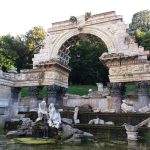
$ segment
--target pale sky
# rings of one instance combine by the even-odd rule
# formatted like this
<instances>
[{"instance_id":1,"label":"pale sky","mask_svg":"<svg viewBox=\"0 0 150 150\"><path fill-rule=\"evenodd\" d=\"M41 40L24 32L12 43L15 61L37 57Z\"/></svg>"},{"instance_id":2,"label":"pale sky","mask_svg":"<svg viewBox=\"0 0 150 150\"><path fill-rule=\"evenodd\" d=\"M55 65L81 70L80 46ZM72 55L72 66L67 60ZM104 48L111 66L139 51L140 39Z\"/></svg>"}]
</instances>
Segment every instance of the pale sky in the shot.
<instances>
[{"instance_id":1,"label":"pale sky","mask_svg":"<svg viewBox=\"0 0 150 150\"><path fill-rule=\"evenodd\" d=\"M91 14L96 14L105 12L110 11L116 11L117 15L122 15L124 20L126 24L130 23L132 18L133 14L139 11L149 9L150 11L150 0L0 0L0 35L3 35L9 33L12 35L21 34L23 34L35 26L43 26L47 31L47 28L51 27L51 23L59 21L67 20L71 16L79 16L85 14L85 12L91 12Z\"/></svg>"}]
</instances>

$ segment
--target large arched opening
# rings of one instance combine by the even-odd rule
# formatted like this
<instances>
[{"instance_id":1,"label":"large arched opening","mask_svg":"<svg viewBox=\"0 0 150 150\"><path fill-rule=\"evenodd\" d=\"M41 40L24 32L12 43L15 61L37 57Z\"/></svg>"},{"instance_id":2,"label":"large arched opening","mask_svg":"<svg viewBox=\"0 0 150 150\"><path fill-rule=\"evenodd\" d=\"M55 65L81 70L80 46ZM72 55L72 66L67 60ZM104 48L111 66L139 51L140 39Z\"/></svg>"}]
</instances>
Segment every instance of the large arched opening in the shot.
<instances>
[{"instance_id":1,"label":"large arched opening","mask_svg":"<svg viewBox=\"0 0 150 150\"><path fill-rule=\"evenodd\" d=\"M108 69L103 62L100 61L99 58L103 52L108 52L107 46L106 45L100 38L95 35L91 34L82 34L84 33L73 36L64 42L60 48L58 53L58 57L61 62L66 65L69 65L71 68L71 70L68 81L69 84L78 85L96 85L96 83L102 83L106 86L109 81L108 74Z\"/></svg>"}]
</instances>

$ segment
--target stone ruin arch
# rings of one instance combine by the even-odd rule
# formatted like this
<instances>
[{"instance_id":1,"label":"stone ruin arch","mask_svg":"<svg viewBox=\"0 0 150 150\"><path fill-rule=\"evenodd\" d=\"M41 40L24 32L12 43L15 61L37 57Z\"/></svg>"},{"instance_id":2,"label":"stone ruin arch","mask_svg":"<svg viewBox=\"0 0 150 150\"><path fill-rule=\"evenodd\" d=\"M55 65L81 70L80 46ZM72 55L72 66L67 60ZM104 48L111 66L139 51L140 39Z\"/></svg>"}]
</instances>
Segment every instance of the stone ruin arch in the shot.
<instances>
[{"instance_id":1,"label":"stone ruin arch","mask_svg":"<svg viewBox=\"0 0 150 150\"><path fill-rule=\"evenodd\" d=\"M85 15L77 17L72 16L69 20L53 23L51 28L48 29L48 35L46 39L46 43L44 49L41 50L39 54L35 54L33 60L33 65L35 66L42 62L48 61L52 59L58 59L60 58L59 54L62 50L62 45L63 47L64 43L68 42L68 47L65 44L66 48L66 50L72 43L68 40L70 39L82 35L93 35L101 39L106 45L108 49L108 53L114 53L118 54L121 53L127 55L139 55L143 53L144 49L141 47L139 47L129 35L126 30L127 29L127 25L123 22L123 17L118 15L117 16L114 11L95 15L90 15L86 18L87 12ZM74 18L74 22L72 18Z\"/></svg>"},{"instance_id":2,"label":"stone ruin arch","mask_svg":"<svg viewBox=\"0 0 150 150\"><path fill-rule=\"evenodd\" d=\"M149 56L149 52L144 50L144 48L138 45L134 40L127 32L127 26L124 22L122 16L118 15L113 11L94 15L88 13L79 17L71 16L69 20L53 23L51 28L49 28L47 32L47 36L45 40L45 46L41 49L39 53L34 55L33 62L33 69L22 70L21 73L5 73L0 70L0 86L4 91L0 93L0 101L3 95L8 95L6 99L12 103L18 99L19 91L20 87L29 87L31 94L34 98L37 96L38 88L40 86L46 86L48 93L48 103L52 102L56 103L57 95L65 94L65 89L68 88L68 80L70 69L68 66L69 58L69 48L76 41L82 38L94 38L97 40L101 39L106 45L108 49L108 52L103 54L100 58L107 66L109 70L109 75L111 94L113 98L113 102L114 108L120 108L121 100L121 90L123 89L124 83L133 82L135 83L138 89L138 92L143 94L148 93L148 89L150 78L150 63L147 59L147 56ZM141 102L146 103L143 105L148 105L148 100L143 101L142 99Z\"/></svg>"}]
</instances>

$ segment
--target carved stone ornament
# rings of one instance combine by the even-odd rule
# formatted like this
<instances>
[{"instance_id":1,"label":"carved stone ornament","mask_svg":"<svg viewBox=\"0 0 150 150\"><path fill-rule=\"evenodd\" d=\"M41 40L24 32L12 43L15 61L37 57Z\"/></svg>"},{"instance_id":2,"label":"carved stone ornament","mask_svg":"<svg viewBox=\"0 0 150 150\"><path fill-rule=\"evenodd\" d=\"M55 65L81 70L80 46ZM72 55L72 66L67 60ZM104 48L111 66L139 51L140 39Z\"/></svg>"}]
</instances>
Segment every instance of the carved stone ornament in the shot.
<instances>
[{"instance_id":1,"label":"carved stone ornament","mask_svg":"<svg viewBox=\"0 0 150 150\"><path fill-rule=\"evenodd\" d=\"M79 31L81 31L85 25L85 16L81 16L77 18L77 27Z\"/></svg>"},{"instance_id":2,"label":"carved stone ornament","mask_svg":"<svg viewBox=\"0 0 150 150\"><path fill-rule=\"evenodd\" d=\"M85 20L88 20L91 16L91 12L86 12L85 15Z\"/></svg>"},{"instance_id":3,"label":"carved stone ornament","mask_svg":"<svg viewBox=\"0 0 150 150\"><path fill-rule=\"evenodd\" d=\"M85 24L85 21L90 17L90 13L85 14L87 15L78 16L80 17L70 16L70 17L69 21L76 25L79 31L81 31L83 28Z\"/></svg>"},{"instance_id":4,"label":"carved stone ornament","mask_svg":"<svg viewBox=\"0 0 150 150\"><path fill-rule=\"evenodd\" d=\"M69 21L73 23L77 23L77 18L74 16L70 16L70 17Z\"/></svg>"}]
</instances>

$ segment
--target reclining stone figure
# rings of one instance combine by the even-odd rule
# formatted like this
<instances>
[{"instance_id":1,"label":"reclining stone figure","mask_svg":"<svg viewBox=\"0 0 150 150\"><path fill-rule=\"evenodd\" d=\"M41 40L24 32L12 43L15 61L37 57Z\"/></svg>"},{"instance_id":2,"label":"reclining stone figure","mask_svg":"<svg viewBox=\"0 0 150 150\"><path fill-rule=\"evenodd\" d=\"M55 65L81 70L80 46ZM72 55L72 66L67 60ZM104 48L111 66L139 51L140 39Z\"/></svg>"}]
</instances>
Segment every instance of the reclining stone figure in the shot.
<instances>
[{"instance_id":1,"label":"reclining stone figure","mask_svg":"<svg viewBox=\"0 0 150 150\"><path fill-rule=\"evenodd\" d=\"M133 104L129 104L126 99L122 100L123 103L121 105L121 109L122 111L127 113L128 112L136 112L134 108Z\"/></svg>"}]
</instances>

